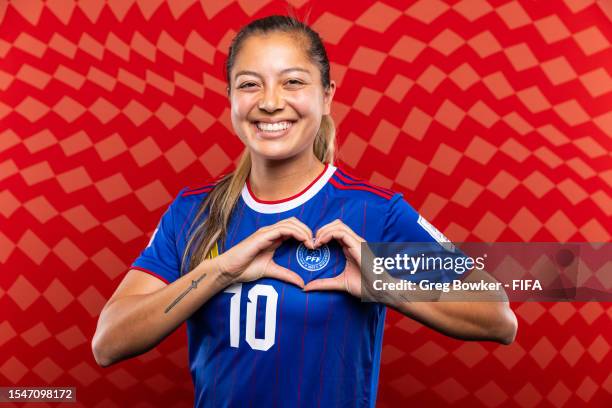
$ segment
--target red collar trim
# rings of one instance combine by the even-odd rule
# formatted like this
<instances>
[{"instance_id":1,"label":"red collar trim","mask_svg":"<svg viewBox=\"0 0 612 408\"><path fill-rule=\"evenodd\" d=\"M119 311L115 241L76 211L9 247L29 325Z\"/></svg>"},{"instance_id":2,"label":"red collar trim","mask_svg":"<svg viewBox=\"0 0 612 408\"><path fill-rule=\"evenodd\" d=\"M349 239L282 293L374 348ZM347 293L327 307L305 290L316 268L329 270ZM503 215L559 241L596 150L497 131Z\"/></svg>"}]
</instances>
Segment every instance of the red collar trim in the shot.
<instances>
[{"instance_id":1,"label":"red collar trim","mask_svg":"<svg viewBox=\"0 0 612 408\"><path fill-rule=\"evenodd\" d=\"M328 168L329 164L325 162L325 166L321 173L306 187L298 193L290 197L278 200L274 200L268 201L259 199L256 197L251 189L248 176L246 182L246 186L249 193L253 200L261 204L277 204L289 201L294 199L305 193L307 191L324 175Z\"/></svg>"}]
</instances>

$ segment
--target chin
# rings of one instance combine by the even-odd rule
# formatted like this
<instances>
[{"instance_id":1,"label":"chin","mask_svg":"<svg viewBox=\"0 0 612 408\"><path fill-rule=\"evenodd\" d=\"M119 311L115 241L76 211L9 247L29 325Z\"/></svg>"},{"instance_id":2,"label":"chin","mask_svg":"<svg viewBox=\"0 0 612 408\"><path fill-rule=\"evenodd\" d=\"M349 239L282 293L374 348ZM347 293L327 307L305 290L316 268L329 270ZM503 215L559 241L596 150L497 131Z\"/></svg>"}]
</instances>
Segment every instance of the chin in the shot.
<instances>
[{"instance_id":1,"label":"chin","mask_svg":"<svg viewBox=\"0 0 612 408\"><path fill-rule=\"evenodd\" d=\"M253 154L264 159L269 160L284 160L294 156L298 153L296 152L279 146L279 147L267 146L263 148L252 148L250 149Z\"/></svg>"}]
</instances>

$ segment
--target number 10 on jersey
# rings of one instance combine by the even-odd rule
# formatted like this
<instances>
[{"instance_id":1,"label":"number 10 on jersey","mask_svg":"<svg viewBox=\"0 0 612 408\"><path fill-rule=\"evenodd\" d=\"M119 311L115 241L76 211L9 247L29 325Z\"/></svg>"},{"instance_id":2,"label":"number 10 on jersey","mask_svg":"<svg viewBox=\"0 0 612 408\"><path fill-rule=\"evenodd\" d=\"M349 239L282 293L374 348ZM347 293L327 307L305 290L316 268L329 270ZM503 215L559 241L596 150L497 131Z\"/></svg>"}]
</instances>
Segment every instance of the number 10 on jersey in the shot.
<instances>
[{"instance_id":1,"label":"number 10 on jersey","mask_svg":"<svg viewBox=\"0 0 612 408\"><path fill-rule=\"evenodd\" d=\"M246 322L245 339L252 349L264 351L268 350L274 345L276 328L276 318L278 294L273 286L262 284L255 284L247 293L248 300L246 307ZM230 286L223 291L232 294L230 302L230 345L235 348L239 348L241 304L242 283L238 283ZM265 327L263 338L256 338L255 328L256 330L257 307L258 301L261 296L266 297L266 307L264 319Z\"/></svg>"}]
</instances>

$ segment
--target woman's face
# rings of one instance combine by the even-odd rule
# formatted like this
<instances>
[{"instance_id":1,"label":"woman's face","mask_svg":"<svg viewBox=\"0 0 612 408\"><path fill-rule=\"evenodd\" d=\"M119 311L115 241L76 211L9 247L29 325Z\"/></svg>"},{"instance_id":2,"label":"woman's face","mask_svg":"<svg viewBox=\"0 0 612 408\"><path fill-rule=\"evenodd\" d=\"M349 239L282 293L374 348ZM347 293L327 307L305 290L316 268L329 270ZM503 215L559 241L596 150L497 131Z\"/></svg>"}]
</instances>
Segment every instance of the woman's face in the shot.
<instances>
[{"instance_id":1,"label":"woman's face","mask_svg":"<svg viewBox=\"0 0 612 408\"><path fill-rule=\"evenodd\" d=\"M265 35L254 35L245 40L236 58L230 76L230 88L231 118L234 129L244 144L252 153L265 159L276 160L285 159L312 149L313 142L321 123L322 115L330 113L330 107L336 84L332 81L326 93L323 87L318 67L307 58L302 45L295 37L284 33L272 33Z\"/></svg>"}]
</instances>

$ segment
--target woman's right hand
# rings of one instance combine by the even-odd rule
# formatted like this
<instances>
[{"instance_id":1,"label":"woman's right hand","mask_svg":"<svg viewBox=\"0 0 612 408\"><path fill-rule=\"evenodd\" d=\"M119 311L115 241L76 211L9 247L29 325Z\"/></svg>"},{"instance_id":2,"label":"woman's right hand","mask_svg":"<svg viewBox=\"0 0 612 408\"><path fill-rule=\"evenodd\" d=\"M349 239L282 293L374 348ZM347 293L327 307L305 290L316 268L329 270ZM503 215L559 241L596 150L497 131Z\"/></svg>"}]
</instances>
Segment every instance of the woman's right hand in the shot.
<instances>
[{"instance_id":1,"label":"woman's right hand","mask_svg":"<svg viewBox=\"0 0 612 408\"><path fill-rule=\"evenodd\" d=\"M280 221L276 223L259 229L251 235L214 259L221 273L229 284L240 282L250 282L265 277L278 279L304 288L304 280L294 272L275 263L273 257L275 251L287 238L293 238L303 243L307 248L314 249L312 232L310 228L296 218L292 217Z\"/></svg>"}]
</instances>

